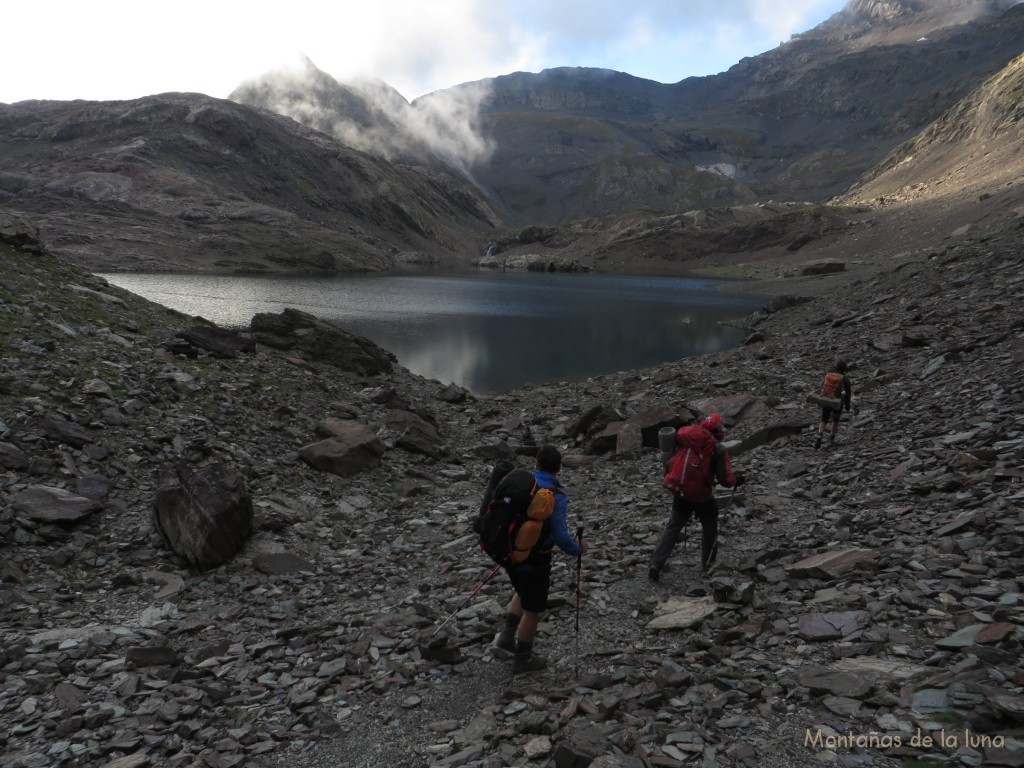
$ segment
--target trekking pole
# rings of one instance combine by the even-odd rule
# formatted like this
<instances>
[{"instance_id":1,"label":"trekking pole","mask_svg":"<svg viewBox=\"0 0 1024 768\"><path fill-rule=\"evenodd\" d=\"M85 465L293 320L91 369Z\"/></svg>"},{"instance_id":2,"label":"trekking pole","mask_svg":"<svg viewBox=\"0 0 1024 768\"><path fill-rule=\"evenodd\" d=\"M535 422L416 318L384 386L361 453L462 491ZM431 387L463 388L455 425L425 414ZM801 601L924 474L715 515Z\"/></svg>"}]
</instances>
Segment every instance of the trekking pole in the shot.
<instances>
[{"instance_id":1,"label":"trekking pole","mask_svg":"<svg viewBox=\"0 0 1024 768\"><path fill-rule=\"evenodd\" d=\"M574 668L575 676L579 677L579 627L581 582L582 550L583 527L579 526L577 532L577 543L582 547L577 557L576 607L575 622L575 664Z\"/></svg>"},{"instance_id":2,"label":"trekking pole","mask_svg":"<svg viewBox=\"0 0 1024 768\"><path fill-rule=\"evenodd\" d=\"M429 637L432 638L458 613L465 608L480 591L483 587L494 575L501 567L500 563L494 567L473 591L454 612L439 625Z\"/></svg>"},{"instance_id":3,"label":"trekking pole","mask_svg":"<svg viewBox=\"0 0 1024 768\"><path fill-rule=\"evenodd\" d=\"M708 561L703 563L702 570L706 571L709 566L715 559L717 555L717 549L718 541L721 530L721 522L730 510L738 487L734 485L726 508L719 517L719 524L717 527L713 544L709 552Z\"/></svg>"}]
</instances>

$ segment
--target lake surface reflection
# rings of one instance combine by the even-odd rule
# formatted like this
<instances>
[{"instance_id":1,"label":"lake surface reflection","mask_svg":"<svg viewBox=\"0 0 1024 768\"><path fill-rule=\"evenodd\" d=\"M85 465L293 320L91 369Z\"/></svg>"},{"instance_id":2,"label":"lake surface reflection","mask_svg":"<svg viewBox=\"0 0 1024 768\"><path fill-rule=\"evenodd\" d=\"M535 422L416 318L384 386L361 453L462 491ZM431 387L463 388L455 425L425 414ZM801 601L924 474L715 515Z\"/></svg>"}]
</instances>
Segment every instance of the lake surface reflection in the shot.
<instances>
[{"instance_id":1,"label":"lake surface reflection","mask_svg":"<svg viewBox=\"0 0 1024 768\"><path fill-rule=\"evenodd\" d=\"M479 393L496 393L529 384L582 379L614 371L645 367L738 345L746 333L719 323L744 316L767 302L764 297L718 291L709 280L691 278L527 273L425 271L319 278L213 276L169 274L104 274L108 282L187 314L201 316L224 327L247 328L252 315L292 307L332 321L394 353L402 365L423 376L458 384Z\"/></svg>"}]
</instances>

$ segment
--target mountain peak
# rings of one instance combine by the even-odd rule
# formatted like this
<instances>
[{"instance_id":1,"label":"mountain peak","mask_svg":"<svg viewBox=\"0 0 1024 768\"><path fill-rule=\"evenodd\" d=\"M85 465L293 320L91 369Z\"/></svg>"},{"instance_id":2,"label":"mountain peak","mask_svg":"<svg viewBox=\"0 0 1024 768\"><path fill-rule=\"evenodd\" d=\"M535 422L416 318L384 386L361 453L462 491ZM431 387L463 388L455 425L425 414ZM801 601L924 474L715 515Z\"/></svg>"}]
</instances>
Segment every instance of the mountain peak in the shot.
<instances>
[{"instance_id":1,"label":"mountain peak","mask_svg":"<svg viewBox=\"0 0 1024 768\"><path fill-rule=\"evenodd\" d=\"M1024 0L849 0L839 16L859 21L893 22L919 14L927 14L947 18L953 22L962 23L984 15L1002 12Z\"/></svg>"}]
</instances>

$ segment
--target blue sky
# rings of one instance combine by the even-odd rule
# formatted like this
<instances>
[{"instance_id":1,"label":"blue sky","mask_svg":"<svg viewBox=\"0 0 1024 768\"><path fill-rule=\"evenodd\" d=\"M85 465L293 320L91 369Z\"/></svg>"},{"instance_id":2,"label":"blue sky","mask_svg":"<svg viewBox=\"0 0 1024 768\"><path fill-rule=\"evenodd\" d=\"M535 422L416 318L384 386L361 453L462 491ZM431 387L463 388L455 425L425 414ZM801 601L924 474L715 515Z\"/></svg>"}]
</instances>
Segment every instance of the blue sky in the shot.
<instances>
[{"instance_id":1,"label":"blue sky","mask_svg":"<svg viewBox=\"0 0 1024 768\"><path fill-rule=\"evenodd\" d=\"M298 69L304 57L339 80L360 76L379 77L411 100L426 93L462 83L519 71L535 72L557 66L603 67L666 83L724 71L744 57L756 55L821 22L844 7L845 0L425 0L292 0L288 3L224 0L184 0L161 4L137 0L36 0L5 5L0 103L31 99L129 99L171 91L193 91L224 98L240 83L276 71Z\"/></svg>"}]
</instances>

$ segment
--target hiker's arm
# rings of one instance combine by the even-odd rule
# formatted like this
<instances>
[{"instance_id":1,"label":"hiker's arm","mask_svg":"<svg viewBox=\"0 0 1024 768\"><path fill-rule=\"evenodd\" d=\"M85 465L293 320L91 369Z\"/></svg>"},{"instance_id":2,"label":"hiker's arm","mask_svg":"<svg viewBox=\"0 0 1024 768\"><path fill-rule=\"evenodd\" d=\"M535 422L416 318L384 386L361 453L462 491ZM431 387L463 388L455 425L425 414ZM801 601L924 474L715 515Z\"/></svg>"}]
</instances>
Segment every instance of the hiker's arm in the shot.
<instances>
[{"instance_id":1,"label":"hiker's arm","mask_svg":"<svg viewBox=\"0 0 1024 768\"><path fill-rule=\"evenodd\" d=\"M719 484L729 487L734 487L737 483L737 479L732 470L731 464L731 460L727 451L722 443L717 443L715 447L715 468L716 478Z\"/></svg>"},{"instance_id":2,"label":"hiker's arm","mask_svg":"<svg viewBox=\"0 0 1024 768\"><path fill-rule=\"evenodd\" d=\"M852 384L848 376L844 376L843 380L844 398L844 406L846 411L850 411L852 396Z\"/></svg>"},{"instance_id":3,"label":"hiker's arm","mask_svg":"<svg viewBox=\"0 0 1024 768\"><path fill-rule=\"evenodd\" d=\"M555 501L554 511L551 517L551 529L555 544L564 552L571 556L577 556L581 554L581 549L568 529L567 516L567 501L564 495L558 494Z\"/></svg>"}]
</instances>

